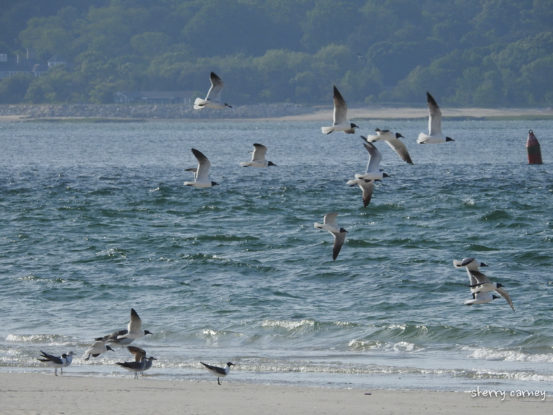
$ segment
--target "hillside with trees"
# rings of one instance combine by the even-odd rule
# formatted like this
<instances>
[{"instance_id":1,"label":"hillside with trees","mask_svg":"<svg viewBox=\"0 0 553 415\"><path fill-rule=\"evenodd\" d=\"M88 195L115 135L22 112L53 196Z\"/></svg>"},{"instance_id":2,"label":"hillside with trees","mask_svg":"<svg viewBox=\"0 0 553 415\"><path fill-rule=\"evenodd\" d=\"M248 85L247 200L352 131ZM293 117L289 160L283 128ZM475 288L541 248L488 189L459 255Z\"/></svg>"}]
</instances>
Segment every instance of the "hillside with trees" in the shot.
<instances>
[{"instance_id":1,"label":"hillside with trees","mask_svg":"<svg viewBox=\"0 0 553 415\"><path fill-rule=\"evenodd\" d=\"M44 2L29 0L5 0L0 11L0 67L0 103L112 103L117 91L187 91L203 95L209 85L209 71L216 71L225 81L225 98L236 104L263 102L292 102L308 104L328 104L332 85L337 84L349 103L384 104L420 104L426 90L434 91L443 105L502 107L553 106L553 0L348 0L51 0ZM45 65L54 58L59 64ZM15 70L32 66L33 70ZM11 70L2 72L2 65Z\"/></svg>"}]
</instances>

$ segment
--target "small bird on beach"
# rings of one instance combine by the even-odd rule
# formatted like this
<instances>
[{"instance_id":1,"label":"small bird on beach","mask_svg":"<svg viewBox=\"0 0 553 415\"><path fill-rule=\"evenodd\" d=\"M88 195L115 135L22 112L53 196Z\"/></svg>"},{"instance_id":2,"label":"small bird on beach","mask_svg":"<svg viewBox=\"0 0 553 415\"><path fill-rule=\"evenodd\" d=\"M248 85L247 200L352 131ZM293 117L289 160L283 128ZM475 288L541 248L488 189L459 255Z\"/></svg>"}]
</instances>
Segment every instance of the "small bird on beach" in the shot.
<instances>
[{"instance_id":1,"label":"small bird on beach","mask_svg":"<svg viewBox=\"0 0 553 415\"><path fill-rule=\"evenodd\" d=\"M337 226L336 218L338 213L333 212L325 215L323 219L323 224L316 222L314 224L314 228L326 230L332 234L334 238L333 251L333 260L336 260L345 241L347 230L341 227Z\"/></svg>"},{"instance_id":2,"label":"small bird on beach","mask_svg":"<svg viewBox=\"0 0 553 415\"><path fill-rule=\"evenodd\" d=\"M427 92L427 103L429 111L428 128L428 134L421 132L417 139L417 143L422 144L442 143L446 142L455 141L455 140L442 134L442 129L441 122L442 116L441 111L438 105L435 100L429 92Z\"/></svg>"},{"instance_id":3,"label":"small bird on beach","mask_svg":"<svg viewBox=\"0 0 553 415\"><path fill-rule=\"evenodd\" d=\"M232 106L227 103L223 103L221 100L221 91L223 88L224 84L221 78L212 71L210 74L210 83L211 85L205 98L196 98L194 104L194 109L212 108L215 109L232 108Z\"/></svg>"},{"instance_id":4,"label":"small bird on beach","mask_svg":"<svg viewBox=\"0 0 553 415\"><path fill-rule=\"evenodd\" d=\"M39 361L46 363L50 366L54 368L55 372L55 376L57 376L57 369L60 368L61 373L63 376L63 367L67 367L71 364L74 354L73 350L66 354L66 352L60 356L56 356L46 353L41 350L41 358L38 358Z\"/></svg>"},{"instance_id":5,"label":"small bird on beach","mask_svg":"<svg viewBox=\"0 0 553 415\"><path fill-rule=\"evenodd\" d=\"M190 170L194 171L194 182L186 181L185 180L184 185L193 187L198 188L208 188L217 185L219 183L209 180L209 171L211 164L207 157L203 153L196 149L192 148L191 150L198 162L198 166L195 170L191 169L187 169L189 172Z\"/></svg>"},{"instance_id":6,"label":"small bird on beach","mask_svg":"<svg viewBox=\"0 0 553 415\"><path fill-rule=\"evenodd\" d=\"M254 149L252 153L252 159L248 162L242 162L239 164L243 167L252 167L263 168L271 166L277 166L271 161L267 161L265 157L266 157L267 147L263 145L258 143L253 143Z\"/></svg>"},{"instance_id":7,"label":"small bird on beach","mask_svg":"<svg viewBox=\"0 0 553 415\"><path fill-rule=\"evenodd\" d=\"M136 311L131 307L130 320L127 329L119 330L105 336L101 337L95 338L95 341L103 341L112 344L120 345L121 346L125 346L131 343L135 340L149 334L153 334L150 331L142 329L142 323L140 318Z\"/></svg>"},{"instance_id":8,"label":"small bird on beach","mask_svg":"<svg viewBox=\"0 0 553 415\"><path fill-rule=\"evenodd\" d=\"M493 295L495 291L503 297L515 312L515 309L510 296L500 283L492 282L486 275L479 271L479 267L483 266L487 266L484 262L477 262L475 258L464 258L462 261L454 260L453 263L454 267L459 268L465 267L469 278L469 286L473 299L465 301L465 305L480 304L490 302L501 297Z\"/></svg>"},{"instance_id":9,"label":"small bird on beach","mask_svg":"<svg viewBox=\"0 0 553 415\"><path fill-rule=\"evenodd\" d=\"M381 180L385 177L390 177L380 169L380 164L382 157L380 152L373 143L367 141L367 138L363 136L360 137L365 141L363 144L369 155L369 156L365 173L361 174L355 174L355 179L377 180Z\"/></svg>"},{"instance_id":10,"label":"small bird on beach","mask_svg":"<svg viewBox=\"0 0 553 415\"><path fill-rule=\"evenodd\" d=\"M359 128L357 125L349 121L347 117L347 107L346 103L344 99L339 91L336 86L333 86L333 101L334 105L333 118L333 125L326 127L321 127L322 133L325 134L329 134L335 131L342 131L348 134L352 134L355 133L355 128Z\"/></svg>"},{"instance_id":11,"label":"small bird on beach","mask_svg":"<svg viewBox=\"0 0 553 415\"><path fill-rule=\"evenodd\" d=\"M378 128L375 129L376 135L371 135L366 137L366 141L372 143L378 141L384 141L399 155L401 159L409 164L413 164L407 148L403 142L399 139L405 137L398 133L393 133L389 130L381 130Z\"/></svg>"},{"instance_id":12,"label":"small bird on beach","mask_svg":"<svg viewBox=\"0 0 553 415\"><path fill-rule=\"evenodd\" d=\"M218 386L219 385L221 385L220 378L228 375L230 371L231 366L235 365L231 362L227 362L226 366L224 368L207 364L208 363L200 362L208 371L217 377Z\"/></svg>"},{"instance_id":13,"label":"small bird on beach","mask_svg":"<svg viewBox=\"0 0 553 415\"><path fill-rule=\"evenodd\" d=\"M105 340L97 340L86 350L83 356L85 361L89 360L91 356L96 358L97 357L101 354L107 351L113 351L115 350L108 345L107 345Z\"/></svg>"},{"instance_id":14,"label":"small bird on beach","mask_svg":"<svg viewBox=\"0 0 553 415\"><path fill-rule=\"evenodd\" d=\"M146 352L144 349L134 346L128 346L127 348L129 352L135 356L135 360L127 362L116 362L116 364L130 371L134 372L134 378L138 380L138 374L144 375L144 371L145 371L151 368L153 363L152 360L157 360L154 356L146 357Z\"/></svg>"}]
</instances>

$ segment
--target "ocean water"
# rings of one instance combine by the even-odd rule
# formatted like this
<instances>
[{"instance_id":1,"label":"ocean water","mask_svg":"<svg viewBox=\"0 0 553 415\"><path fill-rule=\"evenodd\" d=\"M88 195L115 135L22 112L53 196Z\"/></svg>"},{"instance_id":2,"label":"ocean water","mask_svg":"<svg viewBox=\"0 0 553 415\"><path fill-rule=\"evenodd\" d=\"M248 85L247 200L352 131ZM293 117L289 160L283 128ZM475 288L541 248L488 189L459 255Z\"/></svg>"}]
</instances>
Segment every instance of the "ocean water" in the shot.
<instances>
[{"instance_id":1,"label":"ocean water","mask_svg":"<svg viewBox=\"0 0 553 415\"><path fill-rule=\"evenodd\" d=\"M463 390L479 388L553 391L553 120L447 120L443 128L457 141L441 145L416 145L416 135L426 129L426 120L356 120L365 134L377 127L401 131L415 164L407 166L384 143L376 143L383 155L381 167L391 176L376 185L371 205L363 209L360 189L344 185L355 173L363 172L368 158L358 135L320 134L320 122L232 121L160 121L141 123L2 123L0 134L0 372L52 372L36 360L40 350L59 354L73 349L78 356L66 373L85 376L130 376L113 363L132 358L123 348L86 362L80 357L93 338L127 326L131 306L142 316L143 327L155 333L134 342L158 359L146 376L156 379L212 380L198 362L237 363L228 381L363 388ZM517 309L514 313L503 299L471 308L462 304L470 297L466 272L452 267L452 260L471 256L490 265L482 271L506 287ZM221 185L202 190L182 186L195 162L190 147L198 148L212 161L211 177ZM339 259L332 261L332 236L313 227L313 223L332 211L339 212L338 223L349 231ZM248 161L253 142L264 143L276 167L265 169L240 168L239 161ZM528 166L524 141L531 127L540 141L545 165Z\"/></svg>"}]
</instances>

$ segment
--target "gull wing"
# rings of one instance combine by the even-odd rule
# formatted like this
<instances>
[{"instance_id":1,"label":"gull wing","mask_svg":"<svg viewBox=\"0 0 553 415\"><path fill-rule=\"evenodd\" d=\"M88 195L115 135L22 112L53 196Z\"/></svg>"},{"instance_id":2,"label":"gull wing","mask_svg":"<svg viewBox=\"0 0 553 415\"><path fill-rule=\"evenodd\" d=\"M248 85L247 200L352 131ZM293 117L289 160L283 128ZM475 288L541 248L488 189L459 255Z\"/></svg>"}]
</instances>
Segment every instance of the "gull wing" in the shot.
<instances>
[{"instance_id":1,"label":"gull wing","mask_svg":"<svg viewBox=\"0 0 553 415\"><path fill-rule=\"evenodd\" d=\"M515 309L511 299L508 293L503 288L499 287L495 289L507 302L509 304L513 311L515 311Z\"/></svg>"},{"instance_id":2,"label":"gull wing","mask_svg":"<svg viewBox=\"0 0 553 415\"><path fill-rule=\"evenodd\" d=\"M467 271L469 275L470 284L471 288L475 287L476 286L486 284L491 282L486 275L479 271L469 270L467 270Z\"/></svg>"},{"instance_id":3,"label":"gull wing","mask_svg":"<svg viewBox=\"0 0 553 415\"><path fill-rule=\"evenodd\" d=\"M374 144L365 141L364 146L369 154L369 158L366 170L366 173L371 172L378 172L382 156ZM363 138L366 140L366 138L362 137Z\"/></svg>"},{"instance_id":4,"label":"gull wing","mask_svg":"<svg viewBox=\"0 0 553 415\"><path fill-rule=\"evenodd\" d=\"M437 103L430 93L427 91L427 101L429 112L429 122L428 126L429 130L429 135L433 136L434 135L442 135L441 124L441 120L442 116L441 111Z\"/></svg>"},{"instance_id":5,"label":"gull wing","mask_svg":"<svg viewBox=\"0 0 553 415\"><path fill-rule=\"evenodd\" d=\"M254 150L252 156L252 161L264 161L267 150L267 147L261 144L255 143L254 144Z\"/></svg>"},{"instance_id":6,"label":"gull wing","mask_svg":"<svg viewBox=\"0 0 553 415\"><path fill-rule=\"evenodd\" d=\"M347 106L345 101L338 89L334 85L333 90L333 100L334 104L333 123L335 125L347 122Z\"/></svg>"},{"instance_id":7,"label":"gull wing","mask_svg":"<svg viewBox=\"0 0 553 415\"><path fill-rule=\"evenodd\" d=\"M343 245L345 240L346 234L346 232L342 231L338 232L340 233L335 233L333 232L334 237L333 254L333 260L336 260L337 256L338 256Z\"/></svg>"},{"instance_id":8,"label":"gull wing","mask_svg":"<svg viewBox=\"0 0 553 415\"><path fill-rule=\"evenodd\" d=\"M328 225L335 226L336 226L336 218L338 214L339 213L333 212L325 215L323 219L323 223Z\"/></svg>"},{"instance_id":9,"label":"gull wing","mask_svg":"<svg viewBox=\"0 0 553 415\"><path fill-rule=\"evenodd\" d=\"M392 149L399 155L401 159L409 164L413 164L407 148L403 142L397 138L390 138L385 140Z\"/></svg>"},{"instance_id":10,"label":"gull wing","mask_svg":"<svg viewBox=\"0 0 553 415\"><path fill-rule=\"evenodd\" d=\"M203 153L196 149L192 148L191 150L194 155L198 161L198 167L195 176L196 181L200 182L203 181L209 181L208 177L209 171L211 165L209 160L207 158Z\"/></svg>"},{"instance_id":11,"label":"gull wing","mask_svg":"<svg viewBox=\"0 0 553 415\"><path fill-rule=\"evenodd\" d=\"M372 180L363 180L361 184L362 194L362 196L364 207L367 207L371 200L374 188L374 181Z\"/></svg>"},{"instance_id":12,"label":"gull wing","mask_svg":"<svg viewBox=\"0 0 553 415\"><path fill-rule=\"evenodd\" d=\"M205 99L208 100L215 101L219 100L222 88L223 88L224 84L221 78L218 76L213 72L211 72L210 75L210 80L211 84L210 89L209 89Z\"/></svg>"},{"instance_id":13,"label":"gull wing","mask_svg":"<svg viewBox=\"0 0 553 415\"><path fill-rule=\"evenodd\" d=\"M127 348L129 352L135 356L135 361L138 362L144 359L146 355L146 351L143 349L139 347L135 346L128 346Z\"/></svg>"},{"instance_id":14,"label":"gull wing","mask_svg":"<svg viewBox=\"0 0 553 415\"><path fill-rule=\"evenodd\" d=\"M133 333L140 332L141 330L141 320L134 308L131 308L131 313L130 320L128 326L128 331L129 333Z\"/></svg>"}]
</instances>

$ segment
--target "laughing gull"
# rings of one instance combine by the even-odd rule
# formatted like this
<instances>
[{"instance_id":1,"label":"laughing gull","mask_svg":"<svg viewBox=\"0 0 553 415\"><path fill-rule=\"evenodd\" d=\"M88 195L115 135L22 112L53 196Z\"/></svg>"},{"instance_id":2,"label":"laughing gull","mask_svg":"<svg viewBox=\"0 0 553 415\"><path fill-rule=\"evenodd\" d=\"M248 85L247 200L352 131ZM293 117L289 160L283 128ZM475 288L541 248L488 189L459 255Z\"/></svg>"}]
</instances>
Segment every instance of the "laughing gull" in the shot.
<instances>
[{"instance_id":1,"label":"laughing gull","mask_svg":"<svg viewBox=\"0 0 553 415\"><path fill-rule=\"evenodd\" d=\"M227 376L230 371L231 366L235 365L231 362L227 362L226 366L224 368L207 364L208 363L200 362L207 370L217 377L217 378L218 385L221 385L220 378L223 377Z\"/></svg>"},{"instance_id":2,"label":"laughing gull","mask_svg":"<svg viewBox=\"0 0 553 415\"><path fill-rule=\"evenodd\" d=\"M375 128L376 134L372 135L366 137L367 142L384 141L400 156L400 158L409 164L413 164L413 163L409 154L407 148L403 142L398 139L401 138L405 138L399 133L394 134L388 130L380 130L379 128Z\"/></svg>"},{"instance_id":3,"label":"laughing gull","mask_svg":"<svg viewBox=\"0 0 553 415\"><path fill-rule=\"evenodd\" d=\"M203 153L196 149L192 148L191 150L198 162L198 166L195 170L193 169L186 169L189 171L194 171L194 182L185 181L184 185L193 187L198 188L208 188L219 184L209 179L209 171L211 164L207 157Z\"/></svg>"},{"instance_id":4,"label":"laughing gull","mask_svg":"<svg viewBox=\"0 0 553 415\"><path fill-rule=\"evenodd\" d=\"M367 142L367 138L363 136L360 137L366 142L363 144L369 154L366 170L364 174L355 174L355 179L374 180L381 180L385 177L390 177L379 168L382 157L380 152L373 143Z\"/></svg>"},{"instance_id":5,"label":"laughing gull","mask_svg":"<svg viewBox=\"0 0 553 415\"><path fill-rule=\"evenodd\" d=\"M145 373L142 373L152 367L152 361L157 360L154 356L146 357L146 352L144 349L134 346L128 346L127 348L135 357L135 361L123 362L116 362L116 364L130 371L134 372L135 379L139 378L138 377L138 372L142 375Z\"/></svg>"},{"instance_id":6,"label":"laughing gull","mask_svg":"<svg viewBox=\"0 0 553 415\"><path fill-rule=\"evenodd\" d=\"M333 121L333 125L328 127L322 127L321 129L323 134L329 134L335 131L342 131L348 134L352 134L355 133L355 128L359 128L357 125L349 121L347 117L347 106L345 101L335 85L333 88L333 100L334 104Z\"/></svg>"},{"instance_id":7,"label":"laughing gull","mask_svg":"<svg viewBox=\"0 0 553 415\"><path fill-rule=\"evenodd\" d=\"M67 367L71 364L74 353L73 350L66 354L65 353L60 356L55 356L41 351L41 358L38 358L39 361L47 363L49 366L54 367L55 372L55 376L57 376L57 369L60 368L61 373L63 376L63 367Z\"/></svg>"},{"instance_id":8,"label":"laughing gull","mask_svg":"<svg viewBox=\"0 0 553 415\"><path fill-rule=\"evenodd\" d=\"M345 240L347 231L343 228L337 226L336 219L338 213L333 212L325 215L323 219L323 224L316 222L314 224L314 228L326 230L332 234L334 238L333 251L333 260L335 260L340 252Z\"/></svg>"},{"instance_id":9,"label":"laughing gull","mask_svg":"<svg viewBox=\"0 0 553 415\"><path fill-rule=\"evenodd\" d=\"M353 186L358 185L362 192L363 207L367 207L371 200L374 188L374 180L368 179L357 178L347 181L346 185Z\"/></svg>"},{"instance_id":10,"label":"laughing gull","mask_svg":"<svg viewBox=\"0 0 553 415\"><path fill-rule=\"evenodd\" d=\"M253 143L254 149L252 155L251 161L247 162L242 162L239 164L243 167L254 167L263 168L271 166L277 166L271 161L267 161L265 158L267 150L267 147L263 145L258 143Z\"/></svg>"},{"instance_id":11,"label":"laughing gull","mask_svg":"<svg viewBox=\"0 0 553 415\"><path fill-rule=\"evenodd\" d=\"M97 341L102 341L107 342L111 344L116 344L121 346L125 346L131 343L136 339L140 338L148 334L153 334L147 330L142 330L141 324L142 326L141 320L134 308L131 308L130 319L127 329L119 330L105 336L94 339Z\"/></svg>"},{"instance_id":12,"label":"laughing gull","mask_svg":"<svg viewBox=\"0 0 553 415\"><path fill-rule=\"evenodd\" d=\"M194 104L194 109L212 108L217 109L227 108L232 108L232 106L228 104L221 101L221 91L224 85L223 80L212 71L210 74L210 81L211 85L205 98L205 99L200 98L196 98Z\"/></svg>"},{"instance_id":13,"label":"laughing gull","mask_svg":"<svg viewBox=\"0 0 553 415\"><path fill-rule=\"evenodd\" d=\"M102 340L97 340L86 350L83 356L85 361L88 361L91 356L93 357L97 357L101 354L109 350L110 351L115 351L108 345L106 345L106 341Z\"/></svg>"},{"instance_id":14,"label":"laughing gull","mask_svg":"<svg viewBox=\"0 0 553 415\"><path fill-rule=\"evenodd\" d=\"M462 261L454 260L453 263L454 267L459 268L465 267L469 278L470 289L473 299L465 302L468 305L486 303L500 297L492 295L492 292L496 292L503 297L514 311L515 311L512 301L506 290L504 290L502 284L491 281L486 275L479 271L479 266L488 266L484 263L479 262L474 258L464 258Z\"/></svg>"},{"instance_id":15,"label":"laughing gull","mask_svg":"<svg viewBox=\"0 0 553 415\"><path fill-rule=\"evenodd\" d=\"M443 136L442 131L441 123L442 115L439 107L435 100L429 92L427 92L427 102L429 111L428 128L428 134L421 132L418 137L417 143L422 144L431 143L442 143L452 141L456 141L451 138Z\"/></svg>"}]
</instances>

